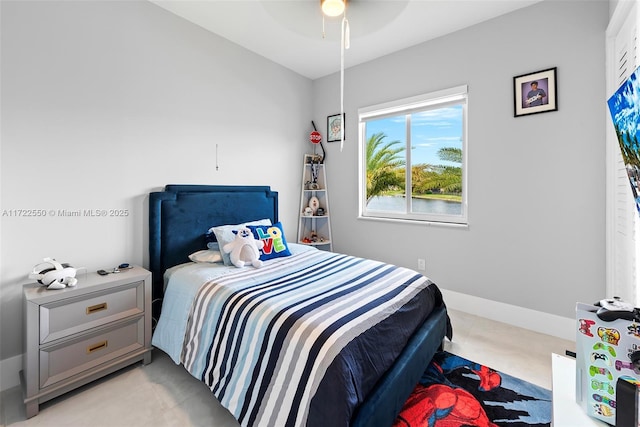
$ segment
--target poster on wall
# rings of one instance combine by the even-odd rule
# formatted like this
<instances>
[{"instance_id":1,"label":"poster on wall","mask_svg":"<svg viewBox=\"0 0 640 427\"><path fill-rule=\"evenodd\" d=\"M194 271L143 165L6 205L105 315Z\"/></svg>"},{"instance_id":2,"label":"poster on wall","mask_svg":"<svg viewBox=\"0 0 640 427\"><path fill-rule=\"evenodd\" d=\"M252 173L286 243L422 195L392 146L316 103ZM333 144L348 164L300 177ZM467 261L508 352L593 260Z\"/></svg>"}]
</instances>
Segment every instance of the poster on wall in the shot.
<instances>
[{"instance_id":1,"label":"poster on wall","mask_svg":"<svg viewBox=\"0 0 640 427\"><path fill-rule=\"evenodd\" d=\"M638 68L616 92L608 101L609 108L629 180L633 196L638 213L640 216L640 83L639 79L640 75L640 68Z\"/></svg>"}]
</instances>

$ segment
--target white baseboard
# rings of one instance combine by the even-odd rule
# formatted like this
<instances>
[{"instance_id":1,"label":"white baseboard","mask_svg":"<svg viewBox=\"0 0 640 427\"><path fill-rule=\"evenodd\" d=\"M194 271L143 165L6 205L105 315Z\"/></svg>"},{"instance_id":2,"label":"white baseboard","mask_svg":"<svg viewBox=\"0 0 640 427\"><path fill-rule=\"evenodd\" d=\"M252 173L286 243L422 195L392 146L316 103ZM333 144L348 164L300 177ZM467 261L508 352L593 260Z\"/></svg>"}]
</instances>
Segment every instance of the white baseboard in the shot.
<instances>
[{"instance_id":1,"label":"white baseboard","mask_svg":"<svg viewBox=\"0 0 640 427\"><path fill-rule=\"evenodd\" d=\"M449 308L501 322L568 340L575 341L575 319L567 318L547 313L485 299L447 290L441 289L446 303ZM22 368L22 356L18 355L4 360L0 360L0 392L19 385L19 372Z\"/></svg>"},{"instance_id":2,"label":"white baseboard","mask_svg":"<svg viewBox=\"0 0 640 427\"><path fill-rule=\"evenodd\" d=\"M525 308L446 290L441 288L445 303L449 308L508 324L564 339L572 341L576 340L576 319L568 318Z\"/></svg>"},{"instance_id":3,"label":"white baseboard","mask_svg":"<svg viewBox=\"0 0 640 427\"><path fill-rule=\"evenodd\" d=\"M19 372L22 368L22 355L18 355L7 359L0 360L0 392L14 387L20 385L19 376Z\"/></svg>"}]
</instances>

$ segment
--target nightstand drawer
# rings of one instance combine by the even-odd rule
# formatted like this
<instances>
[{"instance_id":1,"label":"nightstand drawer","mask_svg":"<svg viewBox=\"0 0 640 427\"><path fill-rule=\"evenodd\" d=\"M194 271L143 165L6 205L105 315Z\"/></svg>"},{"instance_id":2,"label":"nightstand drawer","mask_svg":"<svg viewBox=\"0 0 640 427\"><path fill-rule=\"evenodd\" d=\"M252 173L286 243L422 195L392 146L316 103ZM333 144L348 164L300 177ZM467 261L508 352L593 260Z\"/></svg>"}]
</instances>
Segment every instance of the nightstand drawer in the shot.
<instances>
[{"instance_id":1,"label":"nightstand drawer","mask_svg":"<svg viewBox=\"0 0 640 427\"><path fill-rule=\"evenodd\" d=\"M124 322L119 322L117 326L73 340L40 349L40 387L45 388L65 379L89 370L109 361L140 349L144 347L144 316Z\"/></svg>"},{"instance_id":2,"label":"nightstand drawer","mask_svg":"<svg viewBox=\"0 0 640 427\"><path fill-rule=\"evenodd\" d=\"M139 281L125 285L120 288L95 292L78 298L71 298L40 306L40 343L43 344L97 327L144 312L144 281Z\"/></svg>"}]
</instances>

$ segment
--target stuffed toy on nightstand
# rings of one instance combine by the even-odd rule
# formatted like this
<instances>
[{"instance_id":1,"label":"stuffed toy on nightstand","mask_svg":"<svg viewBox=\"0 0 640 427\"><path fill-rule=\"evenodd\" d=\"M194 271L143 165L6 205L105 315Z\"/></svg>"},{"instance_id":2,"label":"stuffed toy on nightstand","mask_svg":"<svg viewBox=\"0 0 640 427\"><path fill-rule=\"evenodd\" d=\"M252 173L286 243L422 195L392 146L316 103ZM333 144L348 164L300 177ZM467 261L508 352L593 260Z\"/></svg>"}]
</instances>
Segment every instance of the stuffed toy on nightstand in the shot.
<instances>
[{"instance_id":1,"label":"stuffed toy on nightstand","mask_svg":"<svg viewBox=\"0 0 640 427\"><path fill-rule=\"evenodd\" d=\"M263 263L260 259L260 251L264 246L264 242L261 240L256 240L249 228L242 228L233 232L237 235L234 240L224 245L222 249L226 253L230 253L230 259L232 264L239 268L249 264L257 268L261 267Z\"/></svg>"}]
</instances>

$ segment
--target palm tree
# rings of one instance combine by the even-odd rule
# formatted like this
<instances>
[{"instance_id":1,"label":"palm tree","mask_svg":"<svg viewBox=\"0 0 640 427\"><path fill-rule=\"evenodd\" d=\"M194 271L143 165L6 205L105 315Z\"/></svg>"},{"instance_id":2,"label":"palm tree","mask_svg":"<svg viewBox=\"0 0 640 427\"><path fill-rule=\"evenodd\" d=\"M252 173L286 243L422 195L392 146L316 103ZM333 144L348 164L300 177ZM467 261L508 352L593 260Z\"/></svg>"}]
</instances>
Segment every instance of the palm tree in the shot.
<instances>
[{"instance_id":1,"label":"palm tree","mask_svg":"<svg viewBox=\"0 0 640 427\"><path fill-rule=\"evenodd\" d=\"M404 151L404 146L394 147L402 142L399 141L384 142L386 135L381 132L372 135L368 140L366 146L366 173L367 185L366 189L367 203L372 198L395 188L403 187L405 182L404 173L400 170L405 164L405 159L398 154Z\"/></svg>"},{"instance_id":2,"label":"palm tree","mask_svg":"<svg viewBox=\"0 0 640 427\"><path fill-rule=\"evenodd\" d=\"M444 161L448 161L456 163L462 163L462 149L458 148L450 147L445 147L438 150L438 155L440 159Z\"/></svg>"},{"instance_id":3,"label":"palm tree","mask_svg":"<svg viewBox=\"0 0 640 427\"><path fill-rule=\"evenodd\" d=\"M419 164L412 167L412 181L413 193L418 194L426 194L434 191L438 192L442 191L446 193L454 194L462 192L462 169L458 166L453 166L422 164ZM462 163L462 151L460 148L446 147L438 150L438 156L441 160L456 163Z\"/></svg>"}]
</instances>

